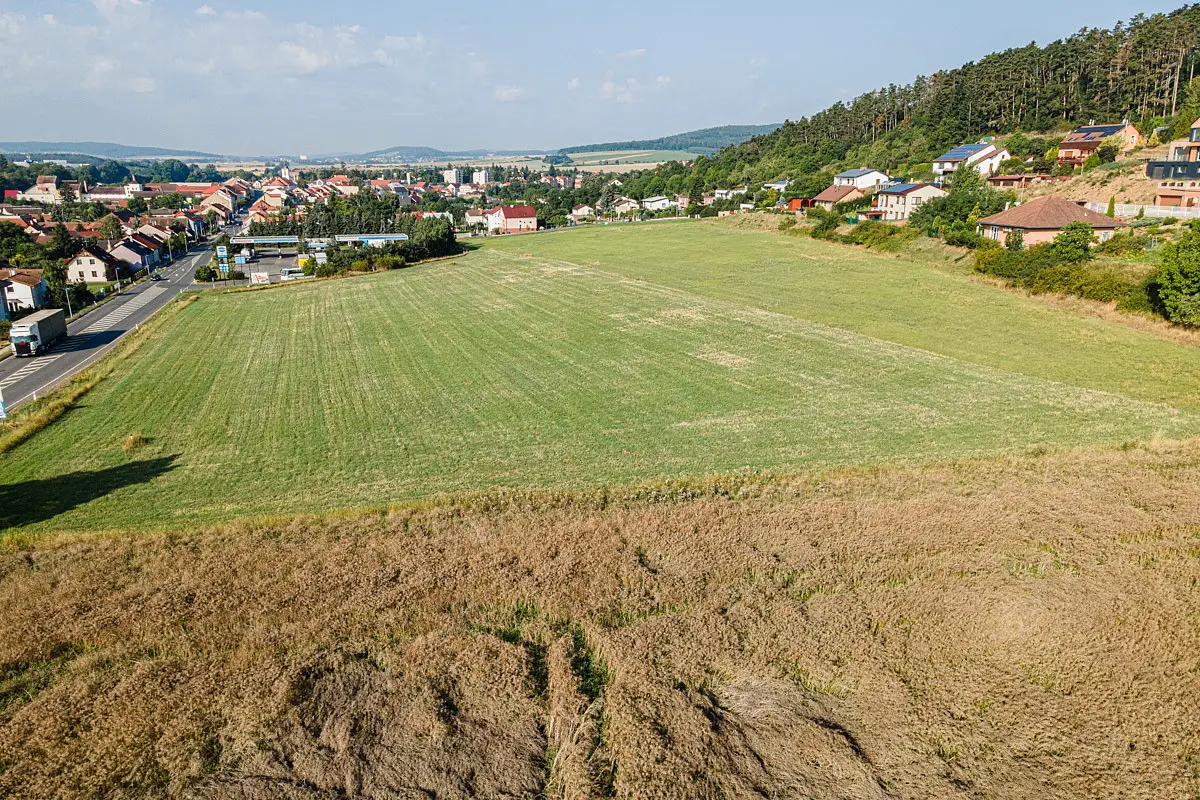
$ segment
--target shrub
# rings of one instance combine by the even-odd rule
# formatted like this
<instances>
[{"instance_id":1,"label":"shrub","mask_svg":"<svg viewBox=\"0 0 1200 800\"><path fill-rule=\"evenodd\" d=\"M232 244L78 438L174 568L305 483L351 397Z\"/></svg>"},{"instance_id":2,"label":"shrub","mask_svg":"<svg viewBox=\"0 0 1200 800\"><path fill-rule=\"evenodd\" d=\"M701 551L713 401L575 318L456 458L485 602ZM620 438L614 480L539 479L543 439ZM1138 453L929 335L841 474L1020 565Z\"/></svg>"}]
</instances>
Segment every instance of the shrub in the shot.
<instances>
[{"instance_id":1,"label":"shrub","mask_svg":"<svg viewBox=\"0 0 1200 800\"><path fill-rule=\"evenodd\" d=\"M778 226L778 231L785 232L795 227L798 222L793 214L792 216L788 216L781 220Z\"/></svg>"},{"instance_id":2,"label":"shrub","mask_svg":"<svg viewBox=\"0 0 1200 800\"><path fill-rule=\"evenodd\" d=\"M869 249L877 249L895 252L902 250L905 244L918 236L920 231L903 226L899 226L872 220L858 223L848 234L843 237L843 241L863 246Z\"/></svg>"},{"instance_id":3,"label":"shrub","mask_svg":"<svg viewBox=\"0 0 1200 800\"><path fill-rule=\"evenodd\" d=\"M1092 227L1085 222L1078 221L1067 224L1055 238L1052 246L1057 256L1064 261L1072 263L1088 260L1093 257L1092 248L1096 241Z\"/></svg>"},{"instance_id":4,"label":"shrub","mask_svg":"<svg viewBox=\"0 0 1200 800\"><path fill-rule=\"evenodd\" d=\"M1166 316L1159 294L1160 285L1157 273L1152 273L1139 284L1133 287L1118 303L1118 308L1124 311L1161 315Z\"/></svg>"},{"instance_id":5,"label":"shrub","mask_svg":"<svg viewBox=\"0 0 1200 800\"><path fill-rule=\"evenodd\" d=\"M1098 254L1116 256L1135 256L1144 252L1146 244L1145 238L1136 236L1131 231L1126 233L1118 233L1106 241L1099 244L1094 250Z\"/></svg>"},{"instance_id":6,"label":"shrub","mask_svg":"<svg viewBox=\"0 0 1200 800\"><path fill-rule=\"evenodd\" d=\"M215 280L217 276L216 270L209 264L202 264L195 269L194 274L194 280L199 283L211 282Z\"/></svg>"},{"instance_id":7,"label":"shrub","mask_svg":"<svg viewBox=\"0 0 1200 800\"><path fill-rule=\"evenodd\" d=\"M0 320L0 339L7 340L10 338L10 333L12 324L11 320Z\"/></svg>"},{"instance_id":8,"label":"shrub","mask_svg":"<svg viewBox=\"0 0 1200 800\"><path fill-rule=\"evenodd\" d=\"M1200 326L1200 234L1189 228L1178 241L1167 244L1163 249L1162 264L1157 275L1159 286L1159 297L1168 319L1179 324L1191 326Z\"/></svg>"}]
</instances>

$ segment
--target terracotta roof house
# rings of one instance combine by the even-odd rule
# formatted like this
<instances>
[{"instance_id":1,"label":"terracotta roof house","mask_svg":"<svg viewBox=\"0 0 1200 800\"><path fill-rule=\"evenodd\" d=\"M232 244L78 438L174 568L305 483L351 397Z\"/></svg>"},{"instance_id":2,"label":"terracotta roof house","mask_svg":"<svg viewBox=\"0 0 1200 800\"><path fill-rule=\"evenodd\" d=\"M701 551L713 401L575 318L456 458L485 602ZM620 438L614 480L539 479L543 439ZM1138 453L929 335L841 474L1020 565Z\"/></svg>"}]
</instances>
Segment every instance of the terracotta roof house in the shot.
<instances>
[{"instance_id":1,"label":"terracotta roof house","mask_svg":"<svg viewBox=\"0 0 1200 800\"><path fill-rule=\"evenodd\" d=\"M1058 163L1080 165L1110 137L1119 136L1121 140L1119 154L1125 155L1144 142L1143 138L1135 126L1127 121L1120 124L1104 125L1091 125L1078 128L1066 137L1060 144L1058 152Z\"/></svg>"},{"instance_id":2,"label":"terracotta roof house","mask_svg":"<svg viewBox=\"0 0 1200 800\"><path fill-rule=\"evenodd\" d=\"M535 231L537 227L537 216L536 209L532 206L525 205L521 206L500 206L486 212L486 218L489 232L497 231L501 233L510 233L524 231Z\"/></svg>"},{"instance_id":3,"label":"terracotta roof house","mask_svg":"<svg viewBox=\"0 0 1200 800\"><path fill-rule=\"evenodd\" d=\"M1102 242L1109 239L1118 228L1124 227L1124 223L1059 197L1051 195L1014 206L1002 212L981 219L978 224L979 234L1005 244L1010 232L1020 229L1026 246L1052 241L1068 223L1080 221L1089 224Z\"/></svg>"},{"instance_id":4,"label":"terracotta roof house","mask_svg":"<svg viewBox=\"0 0 1200 800\"><path fill-rule=\"evenodd\" d=\"M8 286L5 293L7 309L11 312L42 308L46 303L48 291L47 286L43 278L43 269L0 269L0 281L8 281Z\"/></svg>"},{"instance_id":5,"label":"terracotta roof house","mask_svg":"<svg viewBox=\"0 0 1200 800\"><path fill-rule=\"evenodd\" d=\"M125 265L114 256L97 246L88 244L84 246L74 257L67 261L68 280L72 282L101 283L115 281L117 277L117 270Z\"/></svg>"},{"instance_id":6,"label":"terracotta roof house","mask_svg":"<svg viewBox=\"0 0 1200 800\"><path fill-rule=\"evenodd\" d=\"M863 192L853 185L835 185L827 188L813 198L813 205L829 210L836 204L861 198L865 196Z\"/></svg>"}]
</instances>

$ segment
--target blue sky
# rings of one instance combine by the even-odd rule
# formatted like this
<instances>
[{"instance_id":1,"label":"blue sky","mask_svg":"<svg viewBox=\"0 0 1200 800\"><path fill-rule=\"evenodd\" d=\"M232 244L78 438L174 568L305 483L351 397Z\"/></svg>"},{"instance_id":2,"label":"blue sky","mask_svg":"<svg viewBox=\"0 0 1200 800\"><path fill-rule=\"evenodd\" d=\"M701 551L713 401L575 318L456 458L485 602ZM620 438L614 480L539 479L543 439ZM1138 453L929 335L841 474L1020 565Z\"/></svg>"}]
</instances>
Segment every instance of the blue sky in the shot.
<instances>
[{"instance_id":1,"label":"blue sky","mask_svg":"<svg viewBox=\"0 0 1200 800\"><path fill-rule=\"evenodd\" d=\"M632 138L650 138L713 125L763 123L804 116L870 89L959 65L997 50L1064 37L1084 26L1106 27L1137 12L1169 11L1184 1L1130 7L1127 2L1097 0L1085 5L1025 0L983 7L985 22L966 33L967 4L949 1L747 4L703 0L580 4L526 0L518 3L339 0L0 0L0 139L95 140L241 154L360 152L395 145L424 145L445 149L538 149Z\"/></svg>"}]
</instances>

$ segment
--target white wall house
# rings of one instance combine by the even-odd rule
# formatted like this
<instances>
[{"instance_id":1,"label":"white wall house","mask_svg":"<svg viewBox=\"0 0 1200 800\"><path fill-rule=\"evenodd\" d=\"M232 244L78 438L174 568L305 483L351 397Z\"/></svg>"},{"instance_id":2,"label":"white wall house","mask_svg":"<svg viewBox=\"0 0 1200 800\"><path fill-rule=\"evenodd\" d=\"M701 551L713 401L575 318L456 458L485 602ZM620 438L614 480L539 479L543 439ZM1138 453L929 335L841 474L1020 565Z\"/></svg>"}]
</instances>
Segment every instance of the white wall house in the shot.
<instances>
[{"instance_id":1,"label":"white wall house","mask_svg":"<svg viewBox=\"0 0 1200 800\"><path fill-rule=\"evenodd\" d=\"M947 196L947 192L931 184L921 183L919 184L901 184L883 188L875 196L871 216L887 221L904 221L923 203L935 198Z\"/></svg>"},{"instance_id":2,"label":"white wall house","mask_svg":"<svg viewBox=\"0 0 1200 800\"><path fill-rule=\"evenodd\" d=\"M642 201L643 208L648 211L663 211L675 206L676 202L670 198L663 196L654 196L656 197L647 198Z\"/></svg>"},{"instance_id":3,"label":"white wall house","mask_svg":"<svg viewBox=\"0 0 1200 800\"><path fill-rule=\"evenodd\" d=\"M891 181L890 176L879 170L865 167L850 170L837 174L834 178L834 186L851 186L862 191L878 187Z\"/></svg>"},{"instance_id":4,"label":"white wall house","mask_svg":"<svg viewBox=\"0 0 1200 800\"><path fill-rule=\"evenodd\" d=\"M978 143L959 146L934 160L932 172L943 178L964 166L972 166L982 175L986 176L995 172L1003 162L1012 157L1006 149L998 148L993 143Z\"/></svg>"}]
</instances>

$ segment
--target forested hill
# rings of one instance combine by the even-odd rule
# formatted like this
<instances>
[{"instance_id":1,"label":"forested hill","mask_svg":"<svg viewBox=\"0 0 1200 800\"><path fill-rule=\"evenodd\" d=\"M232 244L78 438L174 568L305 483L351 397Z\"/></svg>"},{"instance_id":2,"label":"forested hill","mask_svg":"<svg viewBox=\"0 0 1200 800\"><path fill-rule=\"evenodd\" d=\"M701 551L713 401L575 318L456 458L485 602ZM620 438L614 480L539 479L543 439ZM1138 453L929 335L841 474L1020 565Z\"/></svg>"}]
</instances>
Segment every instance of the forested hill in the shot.
<instances>
[{"instance_id":1,"label":"forested hill","mask_svg":"<svg viewBox=\"0 0 1200 800\"><path fill-rule=\"evenodd\" d=\"M813 175L828 166L848 163L894 169L929 161L947 149L990 133L1045 132L1091 122L1118 122L1127 117L1149 136L1153 128L1183 119L1190 124L1200 113L1186 89L1191 78L1200 75L1200 5L1190 5L1168 14L1142 15L1108 29L1084 29L1069 38L1041 46L1035 43L986 56L977 62L914 80L911 84L878 89L805 118L786 122L777 130L724 150L713 159L698 159L696 175L710 185Z\"/></svg>"},{"instance_id":2,"label":"forested hill","mask_svg":"<svg viewBox=\"0 0 1200 800\"><path fill-rule=\"evenodd\" d=\"M754 136L765 134L778 129L778 123L767 125L729 125L698 130L655 139L602 143L560 149L559 154L571 153L644 150L678 150L699 153L712 153L725 147L743 142Z\"/></svg>"}]
</instances>

